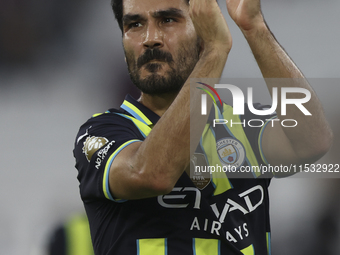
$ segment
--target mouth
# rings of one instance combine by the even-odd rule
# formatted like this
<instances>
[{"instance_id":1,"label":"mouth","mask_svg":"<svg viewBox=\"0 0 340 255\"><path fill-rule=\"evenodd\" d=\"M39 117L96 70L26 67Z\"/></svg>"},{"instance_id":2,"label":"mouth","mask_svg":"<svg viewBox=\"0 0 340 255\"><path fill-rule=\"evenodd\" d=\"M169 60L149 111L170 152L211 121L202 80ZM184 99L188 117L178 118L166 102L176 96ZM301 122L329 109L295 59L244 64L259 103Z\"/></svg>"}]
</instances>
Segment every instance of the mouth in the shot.
<instances>
[{"instance_id":1,"label":"mouth","mask_svg":"<svg viewBox=\"0 0 340 255\"><path fill-rule=\"evenodd\" d=\"M157 62L151 61L153 62L150 62L145 65L145 69L152 73L156 73L156 72L161 70L162 68L162 63L158 62Z\"/></svg>"},{"instance_id":2,"label":"mouth","mask_svg":"<svg viewBox=\"0 0 340 255\"><path fill-rule=\"evenodd\" d=\"M144 64L144 65L151 64L162 64L166 63L166 61L158 59L153 59L151 60Z\"/></svg>"},{"instance_id":3,"label":"mouth","mask_svg":"<svg viewBox=\"0 0 340 255\"><path fill-rule=\"evenodd\" d=\"M143 66L146 66L154 64L161 65L167 63L170 65L171 62L173 61L172 56L170 53L162 51L158 49L148 49L138 58L137 63L137 67L140 68Z\"/></svg>"}]
</instances>

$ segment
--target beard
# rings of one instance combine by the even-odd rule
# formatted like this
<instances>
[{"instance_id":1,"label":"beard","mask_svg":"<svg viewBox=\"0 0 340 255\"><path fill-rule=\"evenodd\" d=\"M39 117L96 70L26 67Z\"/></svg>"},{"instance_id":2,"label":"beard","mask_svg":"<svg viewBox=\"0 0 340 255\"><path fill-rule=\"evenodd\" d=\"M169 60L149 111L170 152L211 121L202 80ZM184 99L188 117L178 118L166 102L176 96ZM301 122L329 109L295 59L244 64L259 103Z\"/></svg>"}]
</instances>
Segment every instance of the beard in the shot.
<instances>
[{"instance_id":1,"label":"beard","mask_svg":"<svg viewBox=\"0 0 340 255\"><path fill-rule=\"evenodd\" d=\"M195 47L185 47L182 44L177 53L178 60L175 61L170 53L159 49L160 48L148 49L136 61L133 53L125 52L130 78L139 90L146 94L153 95L159 95L171 93L178 93L193 70L199 58L200 48L200 41L198 38ZM166 64L169 66L169 70L163 75L159 75L157 72ZM146 78L141 79L141 68L144 67L149 73ZM164 63L150 62L153 60L158 60Z\"/></svg>"}]
</instances>

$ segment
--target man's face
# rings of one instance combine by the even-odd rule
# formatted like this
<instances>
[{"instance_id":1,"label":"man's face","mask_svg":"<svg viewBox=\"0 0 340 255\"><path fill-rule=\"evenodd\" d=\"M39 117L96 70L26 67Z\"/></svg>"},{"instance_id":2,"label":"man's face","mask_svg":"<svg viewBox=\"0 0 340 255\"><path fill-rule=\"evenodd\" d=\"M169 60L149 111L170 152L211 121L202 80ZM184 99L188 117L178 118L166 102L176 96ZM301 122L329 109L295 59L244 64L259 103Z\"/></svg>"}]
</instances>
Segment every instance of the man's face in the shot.
<instances>
[{"instance_id":1,"label":"man's face","mask_svg":"<svg viewBox=\"0 0 340 255\"><path fill-rule=\"evenodd\" d=\"M189 14L189 6L186 0L123 0L123 45L130 75L132 80L137 87L144 93L152 95L159 95L167 93L178 93L198 61L200 48L199 41Z\"/></svg>"}]
</instances>

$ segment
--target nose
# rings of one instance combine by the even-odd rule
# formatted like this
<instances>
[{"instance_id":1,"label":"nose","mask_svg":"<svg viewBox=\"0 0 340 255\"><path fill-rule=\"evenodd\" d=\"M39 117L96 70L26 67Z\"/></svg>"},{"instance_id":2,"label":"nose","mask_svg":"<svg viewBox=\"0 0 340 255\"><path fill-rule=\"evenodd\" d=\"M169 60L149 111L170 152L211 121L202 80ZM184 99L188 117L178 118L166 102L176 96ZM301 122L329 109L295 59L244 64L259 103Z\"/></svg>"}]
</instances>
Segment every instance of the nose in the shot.
<instances>
[{"instance_id":1,"label":"nose","mask_svg":"<svg viewBox=\"0 0 340 255\"><path fill-rule=\"evenodd\" d=\"M159 27L155 23L151 22L148 25L146 32L146 33L143 44L145 48L149 48L151 49L155 48L159 48L163 47L163 33Z\"/></svg>"}]
</instances>

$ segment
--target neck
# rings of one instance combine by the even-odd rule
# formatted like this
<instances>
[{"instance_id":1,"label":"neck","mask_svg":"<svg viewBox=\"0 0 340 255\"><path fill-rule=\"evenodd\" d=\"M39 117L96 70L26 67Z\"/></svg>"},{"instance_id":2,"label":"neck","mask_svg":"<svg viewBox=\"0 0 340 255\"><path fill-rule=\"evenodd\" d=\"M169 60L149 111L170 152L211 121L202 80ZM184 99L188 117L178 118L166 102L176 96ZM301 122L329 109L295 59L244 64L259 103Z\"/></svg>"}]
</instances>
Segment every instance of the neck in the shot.
<instances>
[{"instance_id":1,"label":"neck","mask_svg":"<svg viewBox=\"0 0 340 255\"><path fill-rule=\"evenodd\" d=\"M159 95L151 95L142 93L140 98L138 100L139 102L148 108L161 117L170 106L176 97L178 93Z\"/></svg>"}]
</instances>

